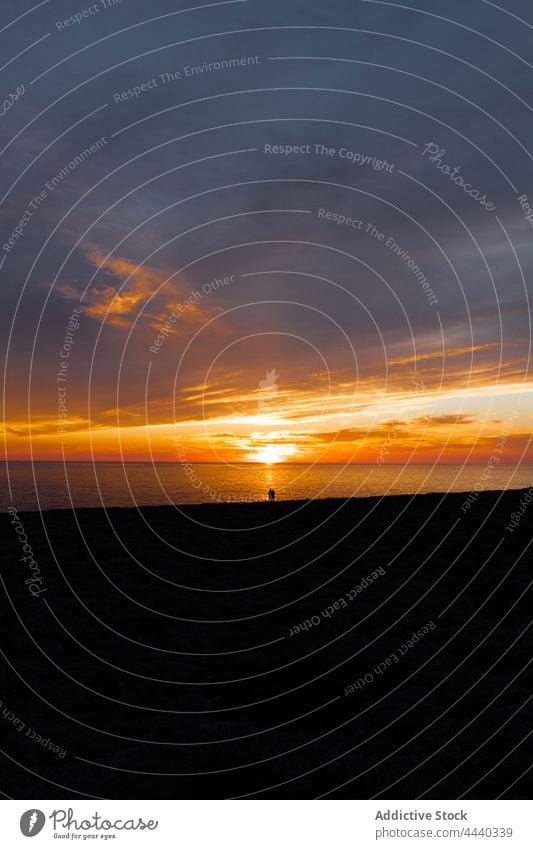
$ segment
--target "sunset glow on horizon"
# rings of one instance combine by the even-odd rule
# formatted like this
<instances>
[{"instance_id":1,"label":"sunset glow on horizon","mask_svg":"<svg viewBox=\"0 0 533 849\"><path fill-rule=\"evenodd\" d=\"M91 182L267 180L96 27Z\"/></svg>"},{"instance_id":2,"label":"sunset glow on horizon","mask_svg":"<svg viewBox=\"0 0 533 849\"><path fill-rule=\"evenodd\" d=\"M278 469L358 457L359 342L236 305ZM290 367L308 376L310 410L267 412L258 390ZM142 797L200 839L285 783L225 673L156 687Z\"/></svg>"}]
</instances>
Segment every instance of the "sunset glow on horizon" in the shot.
<instances>
[{"instance_id":1,"label":"sunset glow on horizon","mask_svg":"<svg viewBox=\"0 0 533 849\"><path fill-rule=\"evenodd\" d=\"M415 354L398 350L381 361L365 357L365 349L358 351L357 364L325 372L317 363L281 350L261 351L261 343L267 332L252 338L249 368L242 367L243 352L237 348L231 362L210 363L205 384L201 378L203 350L225 338L228 351L236 328L229 313L221 317L213 301L207 316L198 303L182 322L181 312L140 379L126 377L124 384L125 402L109 408L102 397L102 374L98 379L98 389L87 397L71 380L70 364L75 362L78 335L69 350L64 381L56 379L57 386L68 385L69 406L59 421L36 385L32 392L29 415L25 419L23 398L19 398L18 415L7 421L3 432L10 460L103 460L180 462L281 463L485 463L499 443L502 447L501 463L533 462L530 439L533 428L533 382L527 382L517 366L517 340L507 344L508 358L500 363L500 345L456 346L444 351L428 346ZM123 297L117 307L107 286L98 295L108 310L103 314L115 339L129 338L128 357L139 351L145 355L160 324L150 308L132 323L132 312L138 308L137 296ZM180 376L165 369L163 381L153 380L166 353L173 369L172 346L186 347L199 328L208 337L200 356L198 382L181 386ZM88 311L82 306L76 335L100 321L102 311L93 292ZM143 298L148 284L144 272L140 284ZM135 267L121 260L119 273ZM153 275L151 289L161 281L159 275ZM167 380L168 398L160 393Z\"/></svg>"}]
</instances>

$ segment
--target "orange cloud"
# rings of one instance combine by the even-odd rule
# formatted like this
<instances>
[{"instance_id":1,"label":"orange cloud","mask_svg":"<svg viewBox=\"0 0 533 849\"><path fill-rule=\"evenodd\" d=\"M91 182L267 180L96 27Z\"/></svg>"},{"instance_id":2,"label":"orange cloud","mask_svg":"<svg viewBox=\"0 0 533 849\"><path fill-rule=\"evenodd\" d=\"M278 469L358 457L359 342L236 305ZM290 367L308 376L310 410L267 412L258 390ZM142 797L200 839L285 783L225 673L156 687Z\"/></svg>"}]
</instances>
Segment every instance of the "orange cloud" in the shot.
<instances>
[{"instance_id":1,"label":"orange cloud","mask_svg":"<svg viewBox=\"0 0 533 849\"><path fill-rule=\"evenodd\" d=\"M115 327L129 329L141 312L150 327L158 330L174 309L178 310L179 324L195 323L216 313L216 309L201 303L202 298L194 297L194 288L181 278L178 282L174 279L175 271L138 264L124 257L108 256L95 245L83 244L82 248L87 262L97 270L96 280L83 298L82 302L84 314ZM64 284L58 287L58 292L65 298L80 301L80 293L71 284Z\"/></svg>"}]
</instances>

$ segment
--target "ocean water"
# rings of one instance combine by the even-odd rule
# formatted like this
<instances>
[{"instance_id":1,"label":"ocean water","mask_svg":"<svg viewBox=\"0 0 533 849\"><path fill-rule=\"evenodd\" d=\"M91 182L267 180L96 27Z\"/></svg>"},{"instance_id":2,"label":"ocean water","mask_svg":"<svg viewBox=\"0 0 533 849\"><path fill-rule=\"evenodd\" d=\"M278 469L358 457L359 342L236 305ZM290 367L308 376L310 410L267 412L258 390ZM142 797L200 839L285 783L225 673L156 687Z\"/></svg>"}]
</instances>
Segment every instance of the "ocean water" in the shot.
<instances>
[{"instance_id":1,"label":"ocean water","mask_svg":"<svg viewBox=\"0 0 533 849\"><path fill-rule=\"evenodd\" d=\"M0 510L5 511L11 504L21 511L79 507L130 507L136 505L158 505L227 502L266 501L268 489L273 486L278 500L294 500L333 497L356 497L437 492L468 492L475 489L495 490L527 488L533 484L533 465L501 466L488 473L484 466L424 465L349 465L317 465L310 467L294 464L265 465L255 464L240 465L206 464L191 465L136 463L39 463L16 462L1 466Z\"/></svg>"}]
</instances>

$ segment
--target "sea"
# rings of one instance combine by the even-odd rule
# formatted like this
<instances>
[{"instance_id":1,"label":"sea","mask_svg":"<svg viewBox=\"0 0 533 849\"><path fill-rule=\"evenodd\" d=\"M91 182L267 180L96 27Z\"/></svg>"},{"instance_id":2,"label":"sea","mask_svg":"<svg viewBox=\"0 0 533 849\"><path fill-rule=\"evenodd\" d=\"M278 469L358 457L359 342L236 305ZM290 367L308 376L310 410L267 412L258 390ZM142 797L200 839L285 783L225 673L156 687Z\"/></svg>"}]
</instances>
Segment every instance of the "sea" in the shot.
<instances>
[{"instance_id":1,"label":"sea","mask_svg":"<svg viewBox=\"0 0 533 849\"><path fill-rule=\"evenodd\" d=\"M266 501L269 488L275 489L276 500L300 500L426 493L463 492L528 488L533 485L533 465L500 465L493 469L480 465L352 465L317 464L311 467L300 464L246 465L204 464L88 462L11 462L0 466L0 510L5 512L11 505L20 511L78 508L123 507L186 504Z\"/></svg>"}]
</instances>

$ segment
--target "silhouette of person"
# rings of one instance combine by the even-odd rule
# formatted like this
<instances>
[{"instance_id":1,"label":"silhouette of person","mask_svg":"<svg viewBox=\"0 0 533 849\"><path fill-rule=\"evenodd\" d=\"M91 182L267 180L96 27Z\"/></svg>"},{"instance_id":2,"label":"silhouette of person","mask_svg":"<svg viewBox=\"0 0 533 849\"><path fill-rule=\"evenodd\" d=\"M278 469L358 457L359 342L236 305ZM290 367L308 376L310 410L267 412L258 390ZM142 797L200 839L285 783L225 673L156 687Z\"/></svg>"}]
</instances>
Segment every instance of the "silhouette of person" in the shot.
<instances>
[{"instance_id":1,"label":"silhouette of person","mask_svg":"<svg viewBox=\"0 0 533 849\"><path fill-rule=\"evenodd\" d=\"M270 488L268 492L268 500L273 502L274 500L275 502L275 492L273 488Z\"/></svg>"}]
</instances>

